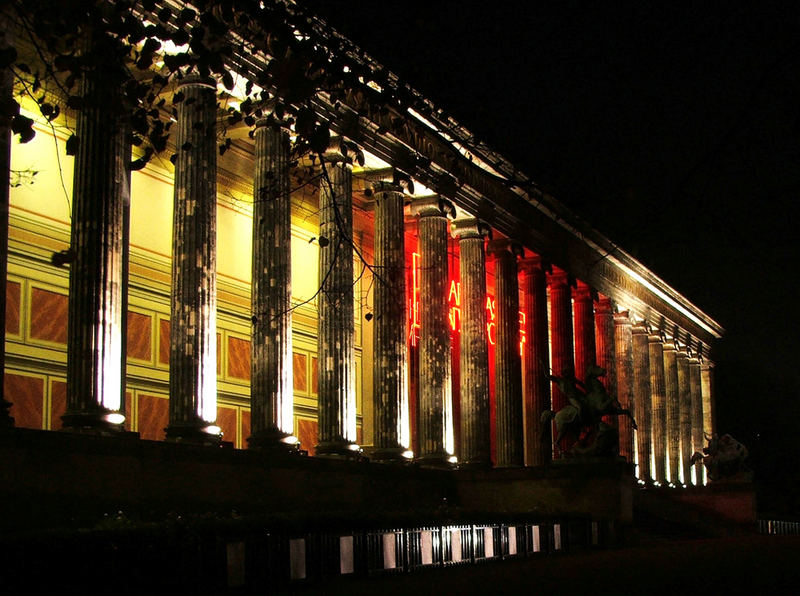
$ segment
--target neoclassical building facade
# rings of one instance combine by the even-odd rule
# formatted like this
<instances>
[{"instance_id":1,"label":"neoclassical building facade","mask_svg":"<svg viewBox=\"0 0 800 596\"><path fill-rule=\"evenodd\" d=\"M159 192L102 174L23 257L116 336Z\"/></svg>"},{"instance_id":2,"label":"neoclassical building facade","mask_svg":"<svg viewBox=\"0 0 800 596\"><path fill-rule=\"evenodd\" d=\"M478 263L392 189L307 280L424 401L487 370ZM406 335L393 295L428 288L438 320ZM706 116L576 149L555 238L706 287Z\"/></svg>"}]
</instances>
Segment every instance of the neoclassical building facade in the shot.
<instances>
[{"instance_id":1,"label":"neoclassical building facade","mask_svg":"<svg viewBox=\"0 0 800 596\"><path fill-rule=\"evenodd\" d=\"M82 141L73 157L64 155L68 132L47 122L31 102L21 101L23 112L35 121L36 138L28 144L12 143L10 171L37 173L10 188L5 319L5 395L16 427L103 434L138 433L139 440L184 442L332 457L447 468L542 467L561 454L540 416L567 405L567 398L548 376L573 375L583 381L591 365L604 367L606 388L636 419L637 427L619 418L620 455L635 465L638 479L663 485L703 484L703 471L688 460L715 431L712 346L723 328L650 270L525 177L500 154L479 143L456 121L394 108L372 109L362 96L378 91L366 84L346 88L340 100L318 91L313 102L316 118L328 124L333 137L326 153L296 156L293 124L267 107L257 121L225 131L233 140L221 156L217 146L226 101L237 101L236 93L210 78L186 77L168 92L182 94L169 144L177 159L155 156L141 171L128 171L131 152L123 125L102 106L66 116ZM114 81L87 77L85 96L113 97ZM254 55L237 62L233 75L253 82L251 66L270 57Z\"/></svg>"}]
</instances>

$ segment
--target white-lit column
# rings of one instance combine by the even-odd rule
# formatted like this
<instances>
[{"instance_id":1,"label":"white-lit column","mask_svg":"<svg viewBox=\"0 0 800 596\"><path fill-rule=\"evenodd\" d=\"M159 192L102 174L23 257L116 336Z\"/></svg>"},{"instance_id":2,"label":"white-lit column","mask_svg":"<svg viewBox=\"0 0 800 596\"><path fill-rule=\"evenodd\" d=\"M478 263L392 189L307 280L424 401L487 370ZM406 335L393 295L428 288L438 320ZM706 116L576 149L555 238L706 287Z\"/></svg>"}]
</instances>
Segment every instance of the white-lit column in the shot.
<instances>
[{"instance_id":1,"label":"white-lit column","mask_svg":"<svg viewBox=\"0 0 800 596\"><path fill-rule=\"evenodd\" d=\"M407 378L406 306L405 276L404 197L400 186L386 182L377 182L373 186L375 204L374 325L373 353L374 419L374 450L370 457L379 461L403 461L409 453L409 412Z\"/></svg>"},{"instance_id":2,"label":"white-lit column","mask_svg":"<svg viewBox=\"0 0 800 596\"><path fill-rule=\"evenodd\" d=\"M677 353L678 387L680 410L680 466L684 486L691 483L691 468L690 459L693 452L691 448L692 438L691 418L692 414L691 407L691 393L688 355L685 346L681 345L681 349Z\"/></svg>"},{"instance_id":3,"label":"white-lit column","mask_svg":"<svg viewBox=\"0 0 800 596\"><path fill-rule=\"evenodd\" d=\"M293 389L291 275L291 205L289 171L290 148L289 131L283 122L262 120L257 123L254 133L255 142L253 192L251 309L252 315L251 355L251 435L248 439L248 447L253 448L297 450L298 442L293 433Z\"/></svg>"},{"instance_id":4,"label":"white-lit column","mask_svg":"<svg viewBox=\"0 0 800 596\"><path fill-rule=\"evenodd\" d=\"M656 333L651 333L648 338L652 404L652 445L653 449L655 481L663 485L668 482L666 469L667 459L667 422L665 404L666 389L665 384L665 371L663 351L664 344L660 335Z\"/></svg>"},{"instance_id":5,"label":"white-lit column","mask_svg":"<svg viewBox=\"0 0 800 596\"><path fill-rule=\"evenodd\" d=\"M484 241L490 229L473 217L452 221L451 232L459 244L460 294L460 320L461 324L460 341L460 439L459 466L491 467L490 432L489 354L486 327L486 271Z\"/></svg>"},{"instance_id":6,"label":"white-lit column","mask_svg":"<svg viewBox=\"0 0 800 596\"><path fill-rule=\"evenodd\" d=\"M415 460L423 465L446 467L455 461L454 452L452 407L452 374L447 290L448 278L447 243L447 229L448 215L453 217L454 209L450 203L437 197L425 199L420 199L412 203L412 213L419 217L420 291L419 392L418 415L418 434L420 450Z\"/></svg>"},{"instance_id":7,"label":"white-lit column","mask_svg":"<svg viewBox=\"0 0 800 596\"><path fill-rule=\"evenodd\" d=\"M217 411L216 396L217 345L216 340L216 160L217 153L216 130L216 85L212 80L190 77L184 79L178 88L184 98L178 105L174 194L170 359L170 404L167 437L174 440L207 443L219 442L221 432L215 424Z\"/></svg>"},{"instance_id":8,"label":"white-lit column","mask_svg":"<svg viewBox=\"0 0 800 596\"><path fill-rule=\"evenodd\" d=\"M663 343L665 394L666 430L667 460L669 467L669 482L676 485L680 484L680 407L678 381L677 351L674 339Z\"/></svg>"},{"instance_id":9,"label":"white-lit column","mask_svg":"<svg viewBox=\"0 0 800 596\"><path fill-rule=\"evenodd\" d=\"M689 359L689 380L691 396L691 421L692 443L689 455L690 457L695 452L702 452L702 448L705 446L703 434L703 422L700 360L694 352ZM694 467L693 485L702 485L704 467L701 462L697 462Z\"/></svg>"},{"instance_id":10,"label":"white-lit column","mask_svg":"<svg viewBox=\"0 0 800 596\"><path fill-rule=\"evenodd\" d=\"M614 313L614 329L617 376L617 396L622 408L630 410L633 415L636 410L635 403L635 391L634 370L632 324L628 312ZM619 416L620 454L630 462L634 463L634 436L632 422L627 416Z\"/></svg>"},{"instance_id":11,"label":"white-lit column","mask_svg":"<svg viewBox=\"0 0 800 596\"><path fill-rule=\"evenodd\" d=\"M65 428L78 431L86 429L105 431L121 430L125 418L122 397L123 298L123 267L124 207L130 200L130 146L127 139L128 109L120 87L123 76L119 66L110 58L102 71L87 72L81 83L82 109L77 113L76 133L79 143L74 162L70 278L67 353L67 409L62 419Z\"/></svg>"},{"instance_id":12,"label":"white-lit column","mask_svg":"<svg viewBox=\"0 0 800 596\"><path fill-rule=\"evenodd\" d=\"M644 322L633 325L632 332L634 375L634 395L635 411L634 415L637 422L636 443L638 455L638 477L646 483L652 482L653 474L651 467L652 445L652 400L648 332Z\"/></svg>"},{"instance_id":13,"label":"white-lit column","mask_svg":"<svg viewBox=\"0 0 800 596\"><path fill-rule=\"evenodd\" d=\"M320 186L320 224L319 237L327 242L320 242L319 264L318 375L318 409L319 443L316 447L316 455L349 456L360 451L356 441L355 347L354 292L353 258L352 163L339 153L328 153L323 157L324 171Z\"/></svg>"}]
</instances>

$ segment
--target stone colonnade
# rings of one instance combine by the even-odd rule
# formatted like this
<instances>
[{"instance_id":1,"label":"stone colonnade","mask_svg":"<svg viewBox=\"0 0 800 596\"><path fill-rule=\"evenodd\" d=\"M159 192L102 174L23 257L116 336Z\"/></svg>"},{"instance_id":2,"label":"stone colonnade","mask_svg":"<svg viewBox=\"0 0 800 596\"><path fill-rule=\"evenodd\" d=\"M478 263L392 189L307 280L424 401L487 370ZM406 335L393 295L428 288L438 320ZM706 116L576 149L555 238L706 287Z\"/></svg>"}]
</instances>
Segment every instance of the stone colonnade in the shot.
<instances>
[{"instance_id":1,"label":"stone colonnade","mask_svg":"<svg viewBox=\"0 0 800 596\"><path fill-rule=\"evenodd\" d=\"M465 215L454 221L455 207L441 196L413 200L411 211L419 220L421 322L418 410L419 464L448 467L458 458L460 465L512 467L544 464L552 458L550 430L538 424L542 412L563 408L567 398L547 377L573 375L584 382L592 364L604 368L606 387L638 420L636 433L626 419L619 422L621 455L639 464L639 478L666 483L701 481L702 469L690 470L688 456L713 429L713 364L699 357L700 350L650 329L592 288L505 238L486 243L492 232L485 223ZM89 102L76 123L81 139L75 163L72 253L71 257L66 428L111 434L122 429L124 368L125 212L130 200L129 153L118 111L92 110ZM174 191L174 228L171 318L169 440L215 444L221 440L216 418L216 88L212 81L190 77L181 82ZM252 448L298 451L293 433L289 133L282 121L258 121L254 132L251 384ZM319 455L350 457L357 456L354 339L352 166L342 154L325 154L320 189L318 363ZM369 457L379 461L404 461L410 447L404 229L404 196L399 185L375 183L375 311L373 369L375 442ZM448 231L457 240L460 257L461 294L460 375L460 420L453 421L450 330L448 326ZM494 392L497 442L494 463L490 448L491 394L485 308L487 254L494 259L497 307ZM84 93L104 107L122 102L111 79L85 78ZM453 426L459 424L461 440L456 454ZM520 288L524 315L520 320Z\"/></svg>"}]
</instances>

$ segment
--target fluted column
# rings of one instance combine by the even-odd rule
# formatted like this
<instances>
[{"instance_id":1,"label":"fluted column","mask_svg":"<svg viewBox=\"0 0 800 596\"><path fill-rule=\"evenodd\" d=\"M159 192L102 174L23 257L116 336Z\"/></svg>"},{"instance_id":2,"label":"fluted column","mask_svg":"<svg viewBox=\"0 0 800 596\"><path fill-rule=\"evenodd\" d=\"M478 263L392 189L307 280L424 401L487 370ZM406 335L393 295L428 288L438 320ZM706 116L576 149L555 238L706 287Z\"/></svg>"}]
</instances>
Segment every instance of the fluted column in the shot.
<instances>
[{"instance_id":1,"label":"fluted column","mask_svg":"<svg viewBox=\"0 0 800 596\"><path fill-rule=\"evenodd\" d=\"M519 293L517 259L522 253L521 247L513 241L504 240L490 242L489 251L495 259L495 293L497 304L497 332L495 350L495 389L496 411L496 467L515 467L524 465L522 384L521 361L519 350Z\"/></svg>"},{"instance_id":2,"label":"fluted column","mask_svg":"<svg viewBox=\"0 0 800 596\"><path fill-rule=\"evenodd\" d=\"M652 441L652 400L649 351L648 344L648 333L644 323L639 323L632 326L634 393L634 415L637 423L636 444L638 459L638 477L642 480L649 483L653 478L651 467Z\"/></svg>"},{"instance_id":3,"label":"fluted column","mask_svg":"<svg viewBox=\"0 0 800 596\"><path fill-rule=\"evenodd\" d=\"M667 458L669 468L668 481L676 485L680 483L680 396L678 382L677 359L677 352L674 340L664 342L663 349L665 389L666 435Z\"/></svg>"},{"instance_id":4,"label":"fluted column","mask_svg":"<svg viewBox=\"0 0 800 596\"><path fill-rule=\"evenodd\" d=\"M685 347L681 346L676 355L677 364L680 419L680 464L683 484L688 485L691 481L691 467L690 462L692 437L691 418L692 414L691 407L691 393L688 356Z\"/></svg>"},{"instance_id":5,"label":"fluted column","mask_svg":"<svg viewBox=\"0 0 800 596\"><path fill-rule=\"evenodd\" d=\"M614 314L614 337L617 371L617 396L622 408L627 409L634 415L635 409L635 386L632 329L632 324L628 311ZM620 454L630 462L634 463L634 434L631 419L625 416L619 416Z\"/></svg>"},{"instance_id":6,"label":"fluted column","mask_svg":"<svg viewBox=\"0 0 800 596\"><path fill-rule=\"evenodd\" d=\"M459 244L460 289L460 320L461 324L460 343L460 439L459 466L491 466L490 437L489 364L485 303L486 291L486 272L484 238L490 234L490 229L475 218L454 220L451 225L451 232Z\"/></svg>"},{"instance_id":7,"label":"fluted column","mask_svg":"<svg viewBox=\"0 0 800 596\"><path fill-rule=\"evenodd\" d=\"M419 217L420 289L419 390L418 419L418 432L420 451L415 460L422 464L434 466L446 466L455 461L452 422L452 374L447 292L448 276L447 245L447 217L453 215L454 209L449 202L438 198L427 198L412 202L412 212Z\"/></svg>"},{"instance_id":8,"label":"fluted column","mask_svg":"<svg viewBox=\"0 0 800 596\"><path fill-rule=\"evenodd\" d=\"M213 442L219 439L219 429L214 423L216 419L216 372L217 368L216 335L216 163L217 150L216 133L216 87L213 81L194 77L185 79L178 89L185 97L178 105L177 156L174 179L174 207L170 355L170 397L168 438L186 441Z\"/></svg>"},{"instance_id":9,"label":"fluted column","mask_svg":"<svg viewBox=\"0 0 800 596\"><path fill-rule=\"evenodd\" d=\"M689 360L689 381L691 397L691 419L692 441L691 448L688 453L689 457L696 451L701 451L704 446L703 427L702 397L701 390L701 378L700 361L694 353ZM704 468L701 462L697 462L694 467L694 485L703 485L703 472Z\"/></svg>"},{"instance_id":10,"label":"fluted column","mask_svg":"<svg viewBox=\"0 0 800 596\"><path fill-rule=\"evenodd\" d=\"M526 340L523 345L524 377L524 386L526 463L530 466L541 466L552 459L552 449L549 427L544 428L540 422L542 413L550 409L550 385L547 379L549 368L549 349L547 307L547 289L545 268L540 257L534 256L522 260L519 265L524 273L523 293L526 317L524 327Z\"/></svg>"},{"instance_id":11,"label":"fluted column","mask_svg":"<svg viewBox=\"0 0 800 596\"><path fill-rule=\"evenodd\" d=\"M316 447L316 455L350 456L360 451L356 437L355 349L353 250L352 189L352 167L350 162L339 153L328 153L323 156L323 178L320 185L319 203L320 215L319 287L318 302L318 409L319 443Z\"/></svg>"},{"instance_id":12,"label":"fluted column","mask_svg":"<svg viewBox=\"0 0 800 596\"><path fill-rule=\"evenodd\" d=\"M0 375L4 375L5 367L5 329L7 267L8 245L10 164L11 140L11 119L6 117L5 112L0 110ZM13 76L10 67L0 69L0 102L4 105L10 105L13 100ZM0 382L0 428L14 426L14 420L10 413L11 403L5 399L4 388L4 383ZM0 51L6 51L11 45L10 32L6 30L8 24L3 22L0 26Z\"/></svg>"},{"instance_id":13,"label":"fluted column","mask_svg":"<svg viewBox=\"0 0 800 596\"><path fill-rule=\"evenodd\" d=\"M407 369L404 217L403 212L404 200L401 186L385 182L378 182L373 185L375 203L374 276L374 305L373 374L374 448L371 458L381 461L401 461L408 452L410 441Z\"/></svg>"},{"instance_id":14,"label":"fluted column","mask_svg":"<svg viewBox=\"0 0 800 596\"><path fill-rule=\"evenodd\" d=\"M714 364L711 360L704 359L701 364L701 386L703 417L703 427L704 433L710 437L717 433L715 412L714 375Z\"/></svg>"},{"instance_id":15,"label":"fluted column","mask_svg":"<svg viewBox=\"0 0 800 596\"><path fill-rule=\"evenodd\" d=\"M257 123L254 133L255 147L255 166L253 186L252 280L251 287L252 330L251 345L251 435L248 439L249 448L281 448L296 450L299 443L293 433L293 389L291 275L291 205L289 171L289 131L283 124L262 120Z\"/></svg>"},{"instance_id":16,"label":"fluted column","mask_svg":"<svg viewBox=\"0 0 800 596\"><path fill-rule=\"evenodd\" d=\"M582 381L586 381L586 374L589 367L597 363L595 333L595 323L592 290L585 282L578 281L577 286L573 293L574 345L575 377ZM608 346L613 353L613 341ZM609 374L609 369L606 369L606 374ZM606 387L609 392L612 388Z\"/></svg>"},{"instance_id":17,"label":"fluted column","mask_svg":"<svg viewBox=\"0 0 800 596\"><path fill-rule=\"evenodd\" d=\"M615 335L613 305L612 301L607 297L603 297L598 300L594 316L596 359L596 363L606 371L602 381L609 395L618 395L617 363L615 344ZM603 416L603 421L618 429L620 422L617 416ZM619 446L622 447L622 441Z\"/></svg>"},{"instance_id":18,"label":"fluted column","mask_svg":"<svg viewBox=\"0 0 800 596\"><path fill-rule=\"evenodd\" d=\"M123 297L123 264L124 208L130 197L129 169L130 147L127 137L128 115L121 88L122 73L119 66L110 61L104 69L86 74L81 83L82 108L77 114L76 137L80 140L74 162L70 278L67 353L67 407L63 419L64 428L74 430L90 429L103 431L121 430L125 418L122 397Z\"/></svg>"},{"instance_id":19,"label":"fluted column","mask_svg":"<svg viewBox=\"0 0 800 596\"><path fill-rule=\"evenodd\" d=\"M575 370L573 347L572 316L571 291L569 277L565 271L555 270L547 276L550 295L550 333L552 366L552 372L554 376L575 375ZM557 412L567 404L567 399L556 383L551 383L552 410ZM563 453L569 447L565 438L559 447Z\"/></svg>"},{"instance_id":20,"label":"fluted column","mask_svg":"<svg viewBox=\"0 0 800 596\"><path fill-rule=\"evenodd\" d=\"M652 445L654 460L654 467L655 481L663 485L668 482L666 470L667 456L667 421L665 403L666 396L664 359L663 352L663 343L660 335L654 333L648 336L649 358L652 404Z\"/></svg>"}]
</instances>

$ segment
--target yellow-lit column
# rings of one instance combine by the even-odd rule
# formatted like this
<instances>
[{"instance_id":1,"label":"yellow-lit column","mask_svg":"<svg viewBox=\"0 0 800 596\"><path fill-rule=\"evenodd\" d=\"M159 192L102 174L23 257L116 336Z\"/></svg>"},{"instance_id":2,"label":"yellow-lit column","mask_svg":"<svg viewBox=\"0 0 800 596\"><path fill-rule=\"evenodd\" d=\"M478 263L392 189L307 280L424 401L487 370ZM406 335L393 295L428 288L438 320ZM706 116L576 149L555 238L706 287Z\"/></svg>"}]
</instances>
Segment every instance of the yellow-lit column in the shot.
<instances>
[{"instance_id":1,"label":"yellow-lit column","mask_svg":"<svg viewBox=\"0 0 800 596\"><path fill-rule=\"evenodd\" d=\"M174 195L170 357L170 387L168 439L191 442L214 443L219 441L221 433L215 424L217 412L216 265L216 86L213 80L187 76L177 89L185 97L178 105L177 155L174 178Z\"/></svg>"},{"instance_id":2,"label":"yellow-lit column","mask_svg":"<svg viewBox=\"0 0 800 596\"><path fill-rule=\"evenodd\" d=\"M663 351L664 344L660 335L652 332L648 337L652 406L652 449L653 447L655 481L664 486L668 481L666 469L667 459L667 421L665 405L666 392L665 383L665 371Z\"/></svg>"},{"instance_id":3,"label":"yellow-lit column","mask_svg":"<svg viewBox=\"0 0 800 596\"><path fill-rule=\"evenodd\" d=\"M632 327L628 311L614 313L614 332L617 373L617 396L622 408L630 410L632 415L636 412ZM634 435L631 419L625 416L619 416L620 454L630 462L634 462Z\"/></svg>"},{"instance_id":4,"label":"yellow-lit column","mask_svg":"<svg viewBox=\"0 0 800 596\"><path fill-rule=\"evenodd\" d=\"M683 485L688 485L691 481L691 467L690 460L692 453L691 447L692 441L691 414L691 392L689 372L689 359L685 346L681 345L677 353L678 388L680 408L680 465Z\"/></svg>"},{"instance_id":5,"label":"yellow-lit column","mask_svg":"<svg viewBox=\"0 0 800 596\"><path fill-rule=\"evenodd\" d=\"M665 389L666 433L667 459L669 470L668 479L671 484L680 485L680 398L678 382L677 350L673 339L664 343L663 350Z\"/></svg>"},{"instance_id":6,"label":"yellow-lit column","mask_svg":"<svg viewBox=\"0 0 800 596\"><path fill-rule=\"evenodd\" d=\"M695 352L693 352L689 360L689 380L691 396L691 422L692 444L689 456L696 452L701 452L704 446L703 427L702 397L701 388L701 376L700 361ZM694 467L693 484L701 486L703 478L703 467L701 462L697 462Z\"/></svg>"}]
</instances>

